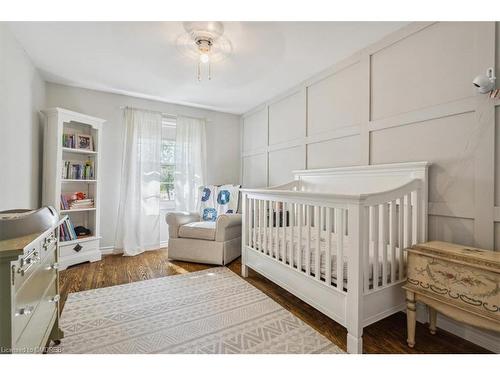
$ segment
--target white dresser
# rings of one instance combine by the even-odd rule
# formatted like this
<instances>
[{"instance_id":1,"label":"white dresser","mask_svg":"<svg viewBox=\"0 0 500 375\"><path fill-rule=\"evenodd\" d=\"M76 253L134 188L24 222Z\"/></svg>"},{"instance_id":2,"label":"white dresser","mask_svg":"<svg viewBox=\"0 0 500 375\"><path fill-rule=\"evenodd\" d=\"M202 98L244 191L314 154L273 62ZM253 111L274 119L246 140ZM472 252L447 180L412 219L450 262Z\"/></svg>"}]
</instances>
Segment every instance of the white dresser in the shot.
<instances>
[{"instance_id":1,"label":"white dresser","mask_svg":"<svg viewBox=\"0 0 500 375\"><path fill-rule=\"evenodd\" d=\"M56 342L62 338L62 333L58 328L59 312L58 258L58 227L57 225L41 233L37 233L0 241L0 353L39 353L44 351L49 339Z\"/></svg>"}]
</instances>

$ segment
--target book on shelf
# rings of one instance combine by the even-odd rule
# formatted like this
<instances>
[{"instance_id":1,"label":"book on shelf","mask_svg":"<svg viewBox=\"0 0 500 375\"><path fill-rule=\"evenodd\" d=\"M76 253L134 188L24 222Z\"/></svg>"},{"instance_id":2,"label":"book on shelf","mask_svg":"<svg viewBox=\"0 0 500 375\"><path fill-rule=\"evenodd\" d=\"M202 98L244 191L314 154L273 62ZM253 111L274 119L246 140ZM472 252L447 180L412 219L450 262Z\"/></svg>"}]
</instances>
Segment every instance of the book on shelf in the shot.
<instances>
[{"instance_id":1,"label":"book on shelf","mask_svg":"<svg viewBox=\"0 0 500 375\"><path fill-rule=\"evenodd\" d=\"M94 208L94 200L91 198L86 198L84 193L78 192L76 193L69 193L61 194L60 201L60 205L61 209L65 210L80 209Z\"/></svg>"},{"instance_id":2,"label":"book on shelf","mask_svg":"<svg viewBox=\"0 0 500 375\"><path fill-rule=\"evenodd\" d=\"M62 179L72 179L85 180L94 179L94 162L90 159L85 162L77 161L64 160L62 168Z\"/></svg>"},{"instance_id":3,"label":"book on shelf","mask_svg":"<svg viewBox=\"0 0 500 375\"><path fill-rule=\"evenodd\" d=\"M76 145L75 134L70 134L65 133L63 136L62 143L63 147L70 148L76 148Z\"/></svg>"},{"instance_id":4,"label":"book on shelf","mask_svg":"<svg viewBox=\"0 0 500 375\"><path fill-rule=\"evenodd\" d=\"M59 235L59 239L61 242L65 241L69 241L78 239L73 224L69 218L68 218L60 225L59 230L60 228Z\"/></svg>"}]
</instances>

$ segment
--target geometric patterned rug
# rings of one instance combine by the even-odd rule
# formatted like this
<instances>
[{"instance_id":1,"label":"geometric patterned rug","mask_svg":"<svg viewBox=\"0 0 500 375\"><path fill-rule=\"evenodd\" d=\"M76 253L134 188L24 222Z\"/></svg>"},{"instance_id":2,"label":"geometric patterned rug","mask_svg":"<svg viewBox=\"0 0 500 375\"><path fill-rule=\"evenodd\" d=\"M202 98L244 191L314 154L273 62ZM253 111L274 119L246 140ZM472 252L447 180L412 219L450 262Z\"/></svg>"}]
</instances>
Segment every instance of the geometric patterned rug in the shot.
<instances>
[{"instance_id":1,"label":"geometric patterned rug","mask_svg":"<svg viewBox=\"0 0 500 375\"><path fill-rule=\"evenodd\" d=\"M340 348L260 291L225 267L218 267L202 271L160 278L69 294L62 313L60 325L65 336L56 352L61 353L123 353L127 354L140 353L236 353L240 354L255 353L344 353Z\"/></svg>"}]
</instances>

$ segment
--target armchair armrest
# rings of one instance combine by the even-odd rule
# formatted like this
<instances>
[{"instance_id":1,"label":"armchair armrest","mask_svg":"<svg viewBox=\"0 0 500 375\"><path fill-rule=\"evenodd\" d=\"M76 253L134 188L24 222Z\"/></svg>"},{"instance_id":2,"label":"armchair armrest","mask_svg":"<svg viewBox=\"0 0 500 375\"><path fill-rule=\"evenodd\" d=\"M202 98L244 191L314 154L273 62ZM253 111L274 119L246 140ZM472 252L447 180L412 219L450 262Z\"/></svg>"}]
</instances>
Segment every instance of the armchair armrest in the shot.
<instances>
[{"instance_id":1,"label":"armchair armrest","mask_svg":"<svg viewBox=\"0 0 500 375\"><path fill-rule=\"evenodd\" d=\"M241 236L242 214L223 214L218 216L216 223L216 232L215 241L221 242Z\"/></svg>"},{"instance_id":2,"label":"armchair armrest","mask_svg":"<svg viewBox=\"0 0 500 375\"><path fill-rule=\"evenodd\" d=\"M200 221L200 217L199 213L191 212L168 212L166 215L166 221L168 225L169 234L169 238L178 238L179 227L188 223Z\"/></svg>"}]
</instances>

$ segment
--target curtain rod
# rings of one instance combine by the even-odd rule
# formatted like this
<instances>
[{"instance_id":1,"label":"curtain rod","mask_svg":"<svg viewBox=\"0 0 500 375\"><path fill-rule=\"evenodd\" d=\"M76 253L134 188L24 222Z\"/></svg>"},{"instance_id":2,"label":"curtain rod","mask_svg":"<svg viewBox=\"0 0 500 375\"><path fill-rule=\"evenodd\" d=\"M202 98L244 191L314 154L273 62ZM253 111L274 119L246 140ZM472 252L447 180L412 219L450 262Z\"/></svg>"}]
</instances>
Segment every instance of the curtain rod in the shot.
<instances>
[{"instance_id":1,"label":"curtain rod","mask_svg":"<svg viewBox=\"0 0 500 375\"><path fill-rule=\"evenodd\" d=\"M129 106L122 106L118 107L122 110L127 109L139 110L153 112L159 113L164 116L173 118L178 119L179 115L176 114L172 114L164 112L146 109L133 107ZM184 115L180 115L181 118L182 117L191 118L193 119L204 120L207 122L211 122L210 120L204 117L199 117Z\"/></svg>"}]
</instances>

